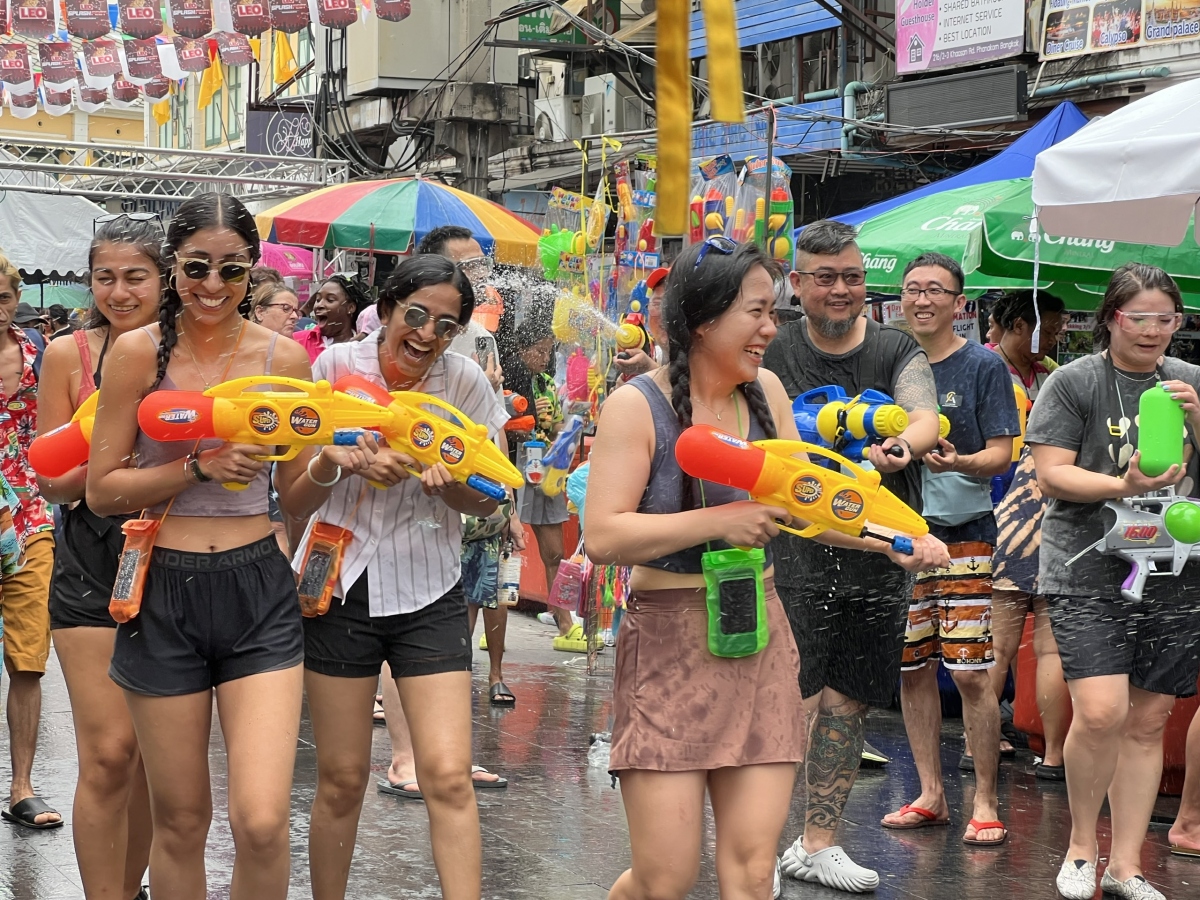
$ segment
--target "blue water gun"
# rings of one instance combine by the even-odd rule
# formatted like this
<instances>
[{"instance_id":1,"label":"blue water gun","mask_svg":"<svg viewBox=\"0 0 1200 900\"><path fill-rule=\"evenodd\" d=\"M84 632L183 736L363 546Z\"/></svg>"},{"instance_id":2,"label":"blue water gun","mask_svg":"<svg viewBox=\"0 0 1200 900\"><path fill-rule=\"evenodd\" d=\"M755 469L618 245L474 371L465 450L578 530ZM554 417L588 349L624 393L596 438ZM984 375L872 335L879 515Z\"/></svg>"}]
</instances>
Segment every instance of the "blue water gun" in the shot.
<instances>
[{"instance_id":1,"label":"blue water gun","mask_svg":"<svg viewBox=\"0 0 1200 900\"><path fill-rule=\"evenodd\" d=\"M800 394L793 403L793 415L801 440L828 448L852 461L866 459L870 445L901 434L909 425L907 412L885 394L874 390L866 390L852 397L841 386L824 386Z\"/></svg>"},{"instance_id":2,"label":"blue water gun","mask_svg":"<svg viewBox=\"0 0 1200 900\"><path fill-rule=\"evenodd\" d=\"M585 421L583 417L573 414L566 421L563 428L543 458L543 480L541 486L543 493L552 497L562 493L572 463L583 435Z\"/></svg>"}]
</instances>

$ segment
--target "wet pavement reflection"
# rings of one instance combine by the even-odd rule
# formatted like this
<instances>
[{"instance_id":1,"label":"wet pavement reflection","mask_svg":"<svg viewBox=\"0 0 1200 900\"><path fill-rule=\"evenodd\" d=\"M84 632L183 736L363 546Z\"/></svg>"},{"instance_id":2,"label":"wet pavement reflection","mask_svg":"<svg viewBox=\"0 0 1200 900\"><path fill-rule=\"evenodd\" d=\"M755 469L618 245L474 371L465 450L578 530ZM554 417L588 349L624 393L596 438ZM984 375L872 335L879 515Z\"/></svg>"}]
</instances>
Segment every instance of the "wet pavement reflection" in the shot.
<instances>
[{"instance_id":1,"label":"wet pavement reflection","mask_svg":"<svg viewBox=\"0 0 1200 900\"><path fill-rule=\"evenodd\" d=\"M519 698L515 709L494 709L487 704L487 654L476 650L474 761L509 778L507 791L477 791L483 837L485 899L600 900L629 861L628 842L619 794L603 771L587 766L589 734L609 729L611 678L587 675L585 657L551 651L552 630L523 615L513 615L504 678ZM1053 880L1067 842L1069 823L1065 785L1035 781L1029 752L1001 764L1000 812L1011 834L1001 849L967 849L960 841L974 786L972 776L956 769L961 747L961 721L945 723L942 759L953 826L908 832L884 832L878 820L920 793L898 712L873 712L868 723L868 741L893 759L885 769L863 771L848 804L841 842L856 861L880 870L879 898L926 898L930 900L992 900L1009 897L1054 898ZM0 900L83 900L71 842L71 802L75 780L75 746L66 690L55 658L45 680L40 744L34 771L34 784L68 818L66 827L50 832L27 832L5 823L0 828ZM371 786L366 796L347 896L362 900L439 897L424 804L379 794L373 784L384 777L391 758L385 728L376 728ZM292 898L308 898L307 819L315 788L315 750L306 714L297 761L292 818ZM1147 877L1171 899L1200 898L1200 862L1168 854L1165 825L1153 825L1143 854ZM233 857L232 839L223 818L226 778L224 753L217 734L211 756L216 811L207 854L211 898L227 897ZM706 900L719 897L712 860L714 833L709 815L701 877L690 897ZM829 900L849 895L785 879L784 897ZM793 840L802 827L802 784L795 793L785 841ZM8 732L0 727L0 758L7 776ZM1161 797L1156 813L1170 817L1178 801ZM1107 820L1102 818L1101 847L1108 843Z\"/></svg>"}]
</instances>

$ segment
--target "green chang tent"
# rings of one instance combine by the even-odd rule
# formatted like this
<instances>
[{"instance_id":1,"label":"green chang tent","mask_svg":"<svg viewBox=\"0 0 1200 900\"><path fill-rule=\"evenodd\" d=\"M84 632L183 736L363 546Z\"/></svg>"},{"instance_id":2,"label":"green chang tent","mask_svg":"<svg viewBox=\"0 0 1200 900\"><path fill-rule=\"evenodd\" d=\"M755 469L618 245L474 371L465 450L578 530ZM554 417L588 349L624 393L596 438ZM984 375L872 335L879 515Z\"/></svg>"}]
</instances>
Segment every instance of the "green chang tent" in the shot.
<instances>
[{"instance_id":1,"label":"green chang tent","mask_svg":"<svg viewBox=\"0 0 1200 900\"><path fill-rule=\"evenodd\" d=\"M1031 240L1030 223L1034 208L1031 196L1031 179L1016 179L1004 184L1003 191L982 212L982 227L972 230L968 239L963 268L985 279L995 277L1032 280L1034 265L1034 247L1039 246L1039 279L1099 286L1101 294L1115 269L1128 262L1139 262L1160 267L1172 275L1185 294L1200 294L1200 247L1188 241L1177 247L1125 243L1087 238L1064 238L1040 232L1038 241ZM1200 304L1200 298L1186 297L1190 309Z\"/></svg>"}]
</instances>

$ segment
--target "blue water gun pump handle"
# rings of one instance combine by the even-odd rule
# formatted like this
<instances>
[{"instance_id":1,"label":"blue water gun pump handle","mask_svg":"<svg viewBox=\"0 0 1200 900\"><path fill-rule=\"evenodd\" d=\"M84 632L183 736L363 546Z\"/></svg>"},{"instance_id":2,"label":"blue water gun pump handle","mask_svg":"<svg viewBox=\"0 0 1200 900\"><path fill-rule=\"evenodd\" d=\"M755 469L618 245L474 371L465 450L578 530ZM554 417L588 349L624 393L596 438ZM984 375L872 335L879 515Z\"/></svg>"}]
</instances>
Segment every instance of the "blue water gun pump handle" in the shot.
<instances>
[{"instance_id":1,"label":"blue water gun pump handle","mask_svg":"<svg viewBox=\"0 0 1200 900\"><path fill-rule=\"evenodd\" d=\"M478 474L474 474L469 476L466 482L467 486L497 501L503 501L507 495L506 487Z\"/></svg>"}]
</instances>

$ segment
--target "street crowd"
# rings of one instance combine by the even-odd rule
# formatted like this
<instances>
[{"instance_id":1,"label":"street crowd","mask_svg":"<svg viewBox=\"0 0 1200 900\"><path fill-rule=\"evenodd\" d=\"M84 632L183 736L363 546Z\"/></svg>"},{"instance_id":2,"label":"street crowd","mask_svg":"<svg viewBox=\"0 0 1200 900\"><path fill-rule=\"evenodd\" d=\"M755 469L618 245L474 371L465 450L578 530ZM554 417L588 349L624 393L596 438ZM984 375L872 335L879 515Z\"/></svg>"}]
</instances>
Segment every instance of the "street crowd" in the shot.
<instances>
[{"instance_id":1,"label":"street crowd","mask_svg":"<svg viewBox=\"0 0 1200 900\"><path fill-rule=\"evenodd\" d=\"M1095 353L1057 368L1049 357L1065 326L1064 303L1048 292L1014 291L994 303L986 344L959 336L954 321L966 302L960 264L933 251L907 262L899 298L907 329L878 324L866 312L866 274L853 227L822 220L803 229L787 277L757 245L716 237L695 243L648 279L651 346L618 357L619 386L603 401L590 454L583 547L595 564L630 567L628 608L617 634L610 769L621 785L632 863L610 889L613 900L685 898L699 874L707 795L716 825L716 869L722 898L779 897L783 877L854 893L874 891L881 875L839 845L839 827L864 754L867 709L900 703L921 791L879 823L893 831L942 827L963 819L962 843L1002 854L1008 835L996 790L1000 761L1016 752L1001 733L1000 703L1028 615L1033 615L1038 703L1046 742L1036 777L1066 783L1072 818L1055 887L1065 899L1164 897L1143 875L1141 856L1161 776L1164 728L1176 698L1195 695L1200 674L1200 582L1192 571L1150 579L1137 601L1122 594L1129 564L1091 549L1106 532L1105 503L1166 490L1200 497L1200 368L1169 355L1184 309L1180 290L1164 270L1133 263L1116 268L1095 316ZM155 215L117 214L97 220L88 266L94 305L76 328L59 309L46 324L21 299L21 273L0 258L0 597L12 772L3 818L19 828L58 829L65 817L33 784L43 674L53 645L69 691L80 765L70 824L87 898L206 898L205 842L213 816L209 756L214 695L228 760L228 818L237 851L229 897L284 900L290 875L289 806L303 698L315 733L318 782L306 842L314 900L344 898L369 774L373 724L386 723L393 753L383 792L425 802L442 897L481 897L481 839L475 792L508 786L471 760L471 648L480 609L490 664L488 703L509 707L520 700L502 675L507 608L497 600L500 559L531 527L548 586L562 563L567 501L529 484L500 502L364 433L353 445L306 447L292 458L265 463L261 446L211 439L157 442L139 428L138 404L154 390L197 391L250 375L332 382L355 375L382 389L433 394L481 425L524 470L530 445L553 439L565 420L555 381L555 338L548 315L479 316L496 298L491 261L466 228L434 229L388 274L376 301L356 276L323 279L307 306L260 262L255 220L235 197L211 192L184 202L165 231ZM884 393L906 412L907 427L864 451L883 486L930 524L909 546L832 531L802 539L789 511L684 472L674 450L687 428L705 425L742 441L800 440L791 406L798 395L824 386ZM1139 466L1137 409L1145 391L1165 389L1185 414L1183 462L1151 477ZM952 810L943 784L938 666L948 670L962 699L966 744L959 765L976 780L970 809ZM99 391L87 463L53 478L35 474L28 459L34 437L64 426ZM1170 842L1174 853L1200 858L1200 716L1188 732L1186 784ZM327 607L302 612L296 577L336 557ZM534 419L528 431L510 431L505 391L525 397ZM750 649L728 650L719 637L736 618L759 636ZM806 793L802 833L784 835L796 779ZM569 610L552 610L560 642L586 637ZM1102 816L1111 820L1111 847L1098 846Z\"/></svg>"}]
</instances>

